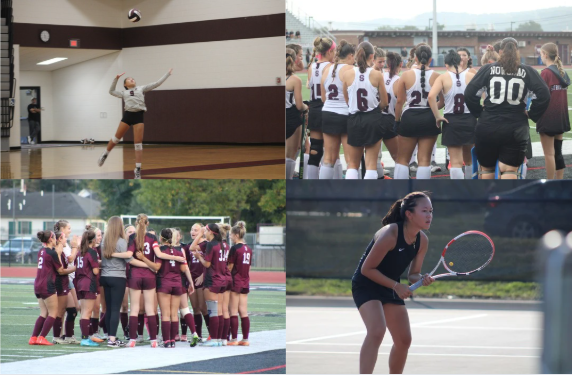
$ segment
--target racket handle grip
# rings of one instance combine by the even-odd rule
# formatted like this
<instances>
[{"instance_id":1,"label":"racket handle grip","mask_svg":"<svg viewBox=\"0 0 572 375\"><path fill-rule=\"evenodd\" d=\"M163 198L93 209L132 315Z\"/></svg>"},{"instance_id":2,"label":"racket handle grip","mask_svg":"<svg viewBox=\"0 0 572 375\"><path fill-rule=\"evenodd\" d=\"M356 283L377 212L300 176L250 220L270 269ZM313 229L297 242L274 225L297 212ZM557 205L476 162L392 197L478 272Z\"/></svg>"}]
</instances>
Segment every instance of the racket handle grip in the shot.
<instances>
[{"instance_id":1,"label":"racket handle grip","mask_svg":"<svg viewBox=\"0 0 572 375\"><path fill-rule=\"evenodd\" d=\"M423 279L420 279L419 281L409 287L409 290L412 291L416 290L417 289L422 286L422 283Z\"/></svg>"}]
</instances>

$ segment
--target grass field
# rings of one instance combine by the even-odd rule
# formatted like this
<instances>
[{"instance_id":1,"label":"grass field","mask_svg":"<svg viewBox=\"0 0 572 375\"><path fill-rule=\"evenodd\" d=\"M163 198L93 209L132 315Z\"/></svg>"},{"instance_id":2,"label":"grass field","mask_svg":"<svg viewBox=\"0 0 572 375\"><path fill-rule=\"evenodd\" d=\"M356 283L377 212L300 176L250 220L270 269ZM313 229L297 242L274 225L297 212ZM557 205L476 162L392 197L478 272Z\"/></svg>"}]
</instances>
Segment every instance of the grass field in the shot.
<instances>
[{"instance_id":1,"label":"grass field","mask_svg":"<svg viewBox=\"0 0 572 375\"><path fill-rule=\"evenodd\" d=\"M302 94L304 100L310 100L310 89L306 88L307 74L305 73L296 73L301 78L302 82ZM540 142L540 138L535 129L536 129L535 123L529 120L530 132L531 142ZM572 90L568 90L569 116L572 117ZM569 133L564 134L564 139L572 139L572 132L567 132ZM441 145L441 137L440 134L437 143L437 147L440 148L445 147ZM567 73L572 77L572 70L566 69ZM436 70L437 73L441 74L445 72L445 70ZM343 147L340 152L343 153Z\"/></svg>"},{"instance_id":2,"label":"grass field","mask_svg":"<svg viewBox=\"0 0 572 375\"><path fill-rule=\"evenodd\" d=\"M415 291L415 296L420 297L436 297L446 298L448 297L465 298L500 299L523 300L539 300L541 296L541 287L538 283L530 282L499 282L440 280L428 287L424 287L420 288ZM351 296L351 280L329 279L315 279L287 278L287 295L337 296ZM405 279L401 283L408 283Z\"/></svg>"},{"instance_id":3,"label":"grass field","mask_svg":"<svg viewBox=\"0 0 572 375\"><path fill-rule=\"evenodd\" d=\"M2 284L0 288L1 295L0 328L1 341L0 345L1 355L1 363L35 359L96 350L113 350L102 345L98 348L89 348L76 345L30 346L27 343L32 331L35 322L39 314L39 310L33 290L33 285ZM285 293L283 287L278 290L250 290L248 308L251 321L251 332L285 329L286 324L285 309ZM81 335L79 324L79 319L76 318L75 337L79 339ZM117 332L122 336L121 323ZM51 341L53 331L47 337ZM148 341L138 345L150 345ZM206 328L203 323L203 336ZM148 337L148 333L144 332L144 337ZM251 284L251 288L257 286Z\"/></svg>"}]
</instances>

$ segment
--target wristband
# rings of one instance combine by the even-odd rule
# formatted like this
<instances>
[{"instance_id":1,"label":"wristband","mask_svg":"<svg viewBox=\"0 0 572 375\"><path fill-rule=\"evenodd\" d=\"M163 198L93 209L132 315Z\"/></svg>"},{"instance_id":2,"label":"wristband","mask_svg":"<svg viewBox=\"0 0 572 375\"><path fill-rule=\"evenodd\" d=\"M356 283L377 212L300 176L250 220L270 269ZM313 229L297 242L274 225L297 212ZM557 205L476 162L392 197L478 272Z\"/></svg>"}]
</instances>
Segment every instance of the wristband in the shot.
<instances>
[{"instance_id":1,"label":"wristband","mask_svg":"<svg viewBox=\"0 0 572 375\"><path fill-rule=\"evenodd\" d=\"M392 288L394 291L395 289L395 288L398 284L397 280Z\"/></svg>"}]
</instances>

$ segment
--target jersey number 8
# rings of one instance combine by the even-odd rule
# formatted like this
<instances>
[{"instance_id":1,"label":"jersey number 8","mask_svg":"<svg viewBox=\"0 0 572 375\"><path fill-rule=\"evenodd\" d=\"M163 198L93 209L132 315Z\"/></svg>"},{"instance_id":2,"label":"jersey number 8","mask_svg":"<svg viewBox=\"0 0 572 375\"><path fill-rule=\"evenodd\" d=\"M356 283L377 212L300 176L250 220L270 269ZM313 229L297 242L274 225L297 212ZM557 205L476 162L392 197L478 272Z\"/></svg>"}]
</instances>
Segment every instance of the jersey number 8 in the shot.
<instances>
[{"instance_id":1,"label":"jersey number 8","mask_svg":"<svg viewBox=\"0 0 572 375\"><path fill-rule=\"evenodd\" d=\"M513 105L517 105L521 103L521 99L523 95L525 85L524 81L520 78L511 78L508 82L502 77L494 77L490 80L489 97L491 103L496 104L502 104L506 100L509 104ZM514 96L515 92L519 92L518 93L515 99ZM519 86L515 90L515 85Z\"/></svg>"}]
</instances>

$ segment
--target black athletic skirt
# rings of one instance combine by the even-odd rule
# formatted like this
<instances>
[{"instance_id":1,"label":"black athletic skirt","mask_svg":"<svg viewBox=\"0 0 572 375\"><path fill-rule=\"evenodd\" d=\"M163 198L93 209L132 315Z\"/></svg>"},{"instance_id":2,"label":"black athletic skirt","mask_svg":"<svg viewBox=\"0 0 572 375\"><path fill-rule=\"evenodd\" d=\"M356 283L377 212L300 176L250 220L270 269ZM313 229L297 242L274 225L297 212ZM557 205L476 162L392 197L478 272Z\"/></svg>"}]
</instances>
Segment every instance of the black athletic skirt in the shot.
<instances>
[{"instance_id":1,"label":"black athletic skirt","mask_svg":"<svg viewBox=\"0 0 572 375\"><path fill-rule=\"evenodd\" d=\"M144 123L144 111L133 112L125 111L123 114L123 116L121 121L125 123L130 126L141 123Z\"/></svg>"},{"instance_id":2,"label":"black athletic skirt","mask_svg":"<svg viewBox=\"0 0 572 375\"><path fill-rule=\"evenodd\" d=\"M308 130L312 130L322 132L322 113L323 103L320 98L320 100L311 101L309 105Z\"/></svg>"},{"instance_id":3,"label":"black athletic skirt","mask_svg":"<svg viewBox=\"0 0 572 375\"><path fill-rule=\"evenodd\" d=\"M298 127L302 125L302 113L294 106L286 109L286 139L289 139L294 133Z\"/></svg>"},{"instance_id":4,"label":"black athletic skirt","mask_svg":"<svg viewBox=\"0 0 572 375\"><path fill-rule=\"evenodd\" d=\"M322 129L323 133L335 135L343 134L347 133L349 115L342 115L334 112L328 111L322 111Z\"/></svg>"},{"instance_id":5,"label":"black athletic skirt","mask_svg":"<svg viewBox=\"0 0 572 375\"><path fill-rule=\"evenodd\" d=\"M475 130L477 122L476 118L470 114L445 114L444 117L450 122L442 122L442 137L441 142L443 146L455 146L472 145L475 141Z\"/></svg>"},{"instance_id":6,"label":"black athletic skirt","mask_svg":"<svg viewBox=\"0 0 572 375\"><path fill-rule=\"evenodd\" d=\"M479 163L484 167L489 168L495 167L497 160L507 165L514 167L518 167L523 163L529 140L529 132L528 119L511 123L487 122L481 118L478 121L475 133L475 149Z\"/></svg>"},{"instance_id":7,"label":"black athletic skirt","mask_svg":"<svg viewBox=\"0 0 572 375\"><path fill-rule=\"evenodd\" d=\"M383 136L383 132L380 125L381 123L381 111L379 107L369 112L359 112L354 114L350 114L348 121L348 144L354 147L363 147L375 144L381 140Z\"/></svg>"},{"instance_id":8,"label":"black athletic skirt","mask_svg":"<svg viewBox=\"0 0 572 375\"><path fill-rule=\"evenodd\" d=\"M424 109L408 109L402 115L400 124L397 130L397 132L400 136L416 138L438 136L442 131L437 127L435 118L430 108Z\"/></svg>"},{"instance_id":9,"label":"black athletic skirt","mask_svg":"<svg viewBox=\"0 0 572 375\"><path fill-rule=\"evenodd\" d=\"M402 299L391 289L376 285L376 287L371 287L359 286L352 283L352 294L355 304L358 309L365 303L372 300L378 300L383 304L390 303L400 305L405 305L404 300Z\"/></svg>"},{"instance_id":10,"label":"black athletic skirt","mask_svg":"<svg viewBox=\"0 0 572 375\"><path fill-rule=\"evenodd\" d=\"M397 134L395 130L395 117L392 115L386 115L382 114L381 119L381 127L383 134L382 138L385 140L391 139L397 136Z\"/></svg>"}]
</instances>

